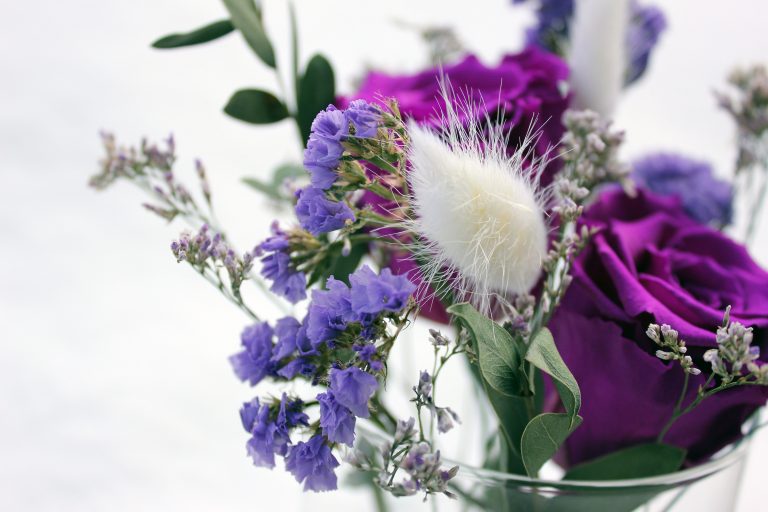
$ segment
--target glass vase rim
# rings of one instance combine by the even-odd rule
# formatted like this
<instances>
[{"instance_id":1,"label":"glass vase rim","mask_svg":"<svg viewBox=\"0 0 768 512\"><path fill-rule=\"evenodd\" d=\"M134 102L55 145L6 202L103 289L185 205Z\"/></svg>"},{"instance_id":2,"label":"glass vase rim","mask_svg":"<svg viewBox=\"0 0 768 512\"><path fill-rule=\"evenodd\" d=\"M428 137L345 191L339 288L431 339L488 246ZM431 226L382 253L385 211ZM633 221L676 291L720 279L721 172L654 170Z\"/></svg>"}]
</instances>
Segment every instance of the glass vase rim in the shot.
<instances>
[{"instance_id":1,"label":"glass vase rim","mask_svg":"<svg viewBox=\"0 0 768 512\"><path fill-rule=\"evenodd\" d=\"M449 458L442 459L447 466L459 466L458 479L473 479L479 481L492 481L497 484L510 484L535 488L554 488L562 490L583 490L588 489L606 491L636 488L671 487L688 483L701 479L725 469L738 462L747 451L752 433L756 430L754 426L757 422L759 412L745 423L748 432L740 438L721 449L707 461L679 471L649 477L609 480L557 480L533 477L478 467ZM360 425L365 436L373 435L383 441L391 442L393 437L374 425L365 421L365 426Z\"/></svg>"}]
</instances>

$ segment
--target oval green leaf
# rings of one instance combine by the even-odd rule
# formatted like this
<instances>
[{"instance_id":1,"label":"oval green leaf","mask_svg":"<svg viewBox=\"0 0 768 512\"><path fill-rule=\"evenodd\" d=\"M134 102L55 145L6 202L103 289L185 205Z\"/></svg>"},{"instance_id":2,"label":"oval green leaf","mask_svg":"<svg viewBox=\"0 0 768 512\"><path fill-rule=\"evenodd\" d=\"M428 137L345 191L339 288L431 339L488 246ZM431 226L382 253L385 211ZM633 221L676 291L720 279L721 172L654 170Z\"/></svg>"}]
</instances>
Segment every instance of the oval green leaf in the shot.
<instances>
[{"instance_id":1,"label":"oval green leaf","mask_svg":"<svg viewBox=\"0 0 768 512\"><path fill-rule=\"evenodd\" d=\"M468 331L478 352L479 365L482 375L491 387L503 394L511 396L526 396L528 392L527 377L521 367L522 355L515 340L507 331L490 319L481 314L471 305L467 303L452 305L447 311L462 322Z\"/></svg>"},{"instance_id":2,"label":"oval green leaf","mask_svg":"<svg viewBox=\"0 0 768 512\"><path fill-rule=\"evenodd\" d=\"M228 19L224 19L209 24L189 32L183 33L175 33L160 38L152 43L152 47L159 49L170 49L201 44L217 39L231 33L234 29L232 22Z\"/></svg>"},{"instance_id":3,"label":"oval green leaf","mask_svg":"<svg viewBox=\"0 0 768 512\"><path fill-rule=\"evenodd\" d=\"M304 143L308 140L312 123L317 114L335 101L335 78L331 64L326 58L318 54L311 58L302 77L300 77L297 89L297 117Z\"/></svg>"},{"instance_id":4,"label":"oval green leaf","mask_svg":"<svg viewBox=\"0 0 768 512\"><path fill-rule=\"evenodd\" d=\"M551 333L547 328L542 328L531 341L524 359L551 376L554 380L565 408L573 423L579 411L581 404L581 396L579 387L575 379L563 360L558 351Z\"/></svg>"},{"instance_id":5,"label":"oval green leaf","mask_svg":"<svg viewBox=\"0 0 768 512\"><path fill-rule=\"evenodd\" d=\"M272 68L276 68L276 62L273 48L267 36L263 26L260 6L253 0L222 0L225 6L229 12L232 23L241 33L248 44L260 59L268 66Z\"/></svg>"},{"instance_id":6,"label":"oval green leaf","mask_svg":"<svg viewBox=\"0 0 768 512\"><path fill-rule=\"evenodd\" d=\"M523 464L529 476L533 477L537 476L539 469L556 453L560 446L575 428L581 424L582 418L578 415L573 422L569 414L555 413L543 413L533 418L526 427L521 438L521 453Z\"/></svg>"},{"instance_id":7,"label":"oval green leaf","mask_svg":"<svg viewBox=\"0 0 768 512\"><path fill-rule=\"evenodd\" d=\"M671 445L655 443L649 443L623 449L571 468L563 478L570 480L612 480L642 478L670 473L679 470L686 456L686 450Z\"/></svg>"},{"instance_id":8,"label":"oval green leaf","mask_svg":"<svg viewBox=\"0 0 768 512\"><path fill-rule=\"evenodd\" d=\"M286 107L280 100L270 93L256 89L242 89L234 93L224 108L224 112L233 117L242 121L254 124L267 124L276 122L287 118L289 114Z\"/></svg>"}]
</instances>

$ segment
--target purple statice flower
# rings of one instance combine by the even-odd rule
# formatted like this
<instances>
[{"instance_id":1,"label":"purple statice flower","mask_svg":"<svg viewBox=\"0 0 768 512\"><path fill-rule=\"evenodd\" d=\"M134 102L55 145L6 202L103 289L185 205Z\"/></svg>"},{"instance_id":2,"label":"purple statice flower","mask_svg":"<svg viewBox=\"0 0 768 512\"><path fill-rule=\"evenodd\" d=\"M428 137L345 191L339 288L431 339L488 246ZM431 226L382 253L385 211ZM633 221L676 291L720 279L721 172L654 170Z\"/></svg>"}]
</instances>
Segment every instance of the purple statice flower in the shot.
<instances>
[{"instance_id":1,"label":"purple statice flower","mask_svg":"<svg viewBox=\"0 0 768 512\"><path fill-rule=\"evenodd\" d=\"M280 428L287 430L300 425L304 426L308 426L308 417L303 411L303 403L300 399L292 400L288 399L286 393L283 393L281 399L276 421L276 425Z\"/></svg>"},{"instance_id":2,"label":"purple statice flower","mask_svg":"<svg viewBox=\"0 0 768 512\"><path fill-rule=\"evenodd\" d=\"M357 344L353 346L353 349L357 354L358 359L369 364L371 369L374 371L381 371L383 367L382 361L373 358L377 353L376 346L372 343L366 343L362 344Z\"/></svg>"},{"instance_id":3,"label":"purple statice flower","mask_svg":"<svg viewBox=\"0 0 768 512\"><path fill-rule=\"evenodd\" d=\"M288 380L292 379L297 375L301 374L308 378L313 377L317 369L315 365L300 357L298 357L290 361L277 371L277 375Z\"/></svg>"},{"instance_id":4,"label":"purple statice flower","mask_svg":"<svg viewBox=\"0 0 768 512\"><path fill-rule=\"evenodd\" d=\"M326 110L319 113L314 120L311 127L311 133L304 154L304 165L309 172L312 186L322 189L329 189L337 179L336 171L344 150L342 139L349 134L348 122L343 112L336 109L333 105L329 105Z\"/></svg>"},{"instance_id":5,"label":"purple statice flower","mask_svg":"<svg viewBox=\"0 0 768 512\"><path fill-rule=\"evenodd\" d=\"M348 107L344 112L345 117L354 130L354 136L360 138L376 138L381 120L381 111L373 105L362 99L351 101Z\"/></svg>"},{"instance_id":6,"label":"purple statice flower","mask_svg":"<svg viewBox=\"0 0 768 512\"><path fill-rule=\"evenodd\" d=\"M243 381L249 381L250 385L255 385L263 379L272 369L271 359L273 346L272 342L273 330L266 322L260 322L245 328L241 335L241 342L244 348L242 351L230 357L230 362L238 378Z\"/></svg>"},{"instance_id":7,"label":"purple statice flower","mask_svg":"<svg viewBox=\"0 0 768 512\"><path fill-rule=\"evenodd\" d=\"M287 451L290 440L286 426L280 426L270 419L270 407L266 404L260 404L259 399L255 398L252 402L244 404L240 411L241 420L244 428L252 436L246 443L248 454L253 460L255 465L264 467L273 468L275 464L274 454L285 455Z\"/></svg>"},{"instance_id":8,"label":"purple statice flower","mask_svg":"<svg viewBox=\"0 0 768 512\"><path fill-rule=\"evenodd\" d=\"M306 276L292 268L289 252L290 248L287 234L272 224L273 235L262 242L257 248L258 253L267 253L261 260L262 264L261 275L272 282L270 290L276 294L285 298L294 304L306 298Z\"/></svg>"},{"instance_id":9,"label":"purple statice flower","mask_svg":"<svg viewBox=\"0 0 768 512\"><path fill-rule=\"evenodd\" d=\"M308 335L309 313L307 313L302 321L301 326L296 336L296 344L299 355L304 356L309 356L317 354L316 346L321 342L314 343ZM310 310L312 309L310 304Z\"/></svg>"},{"instance_id":10,"label":"purple statice flower","mask_svg":"<svg viewBox=\"0 0 768 512\"><path fill-rule=\"evenodd\" d=\"M338 334L346 329L348 323L356 319L351 309L350 296L350 290L344 283L329 276L326 286L328 290L313 290L311 302L306 320L306 334L312 346L316 347L322 343L333 338Z\"/></svg>"},{"instance_id":11,"label":"purple statice flower","mask_svg":"<svg viewBox=\"0 0 768 512\"><path fill-rule=\"evenodd\" d=\"M661 34L667 28L667 21L662 11L654 5L642 6L633 1L631 19L627 34L628 56L629 60L626 72L625 81L628 85L638 79L645 71L648 65L651 52L658 42Z\"/></svg>"},{"instance_id":12,"label":"purple statice flower","mask_svg":"<svg viewBox=\"0 0 768 512\"><path fill-rule=\"evenodd\" d=\"M374 376L356 367L350 367L344 370L337 368L330 369L330 384L329 388L333 394L337 402L346 407L358 417L369 418L368 402L372 395L378 388L378 382Z\"/></svg>"},{"instance_id":13,"label":"purple statice flower","mask_svg":"<svg viewBox=\"0 0 768 512\"><path fill-rule=\"evenodd\" d=\"M557 39L567 39L569 35L569 26L574 10L574 0L539 0L536 11L537 21L535 26L530 28L526 33L527 42L546 49L554 50L553 45ZM513 0L513 3L521 4L530 0Z\"/></svg>"},{"instance_id":14,"label":"purple statice flower","mask_svg":"<svg viewBox=\"0 0 768 512\"><path fill-rule=\"evenodd\" d=\"M355 217L352 211L344 201L333 201L327 198L323 190L313 187L308 187L297 192L298 200L294 210L302 227L314 235L335 231L345 226L348 221L353 222Z\"/></svg>"},{"instance_id":15,"label":"purple statice flower","mask_svg":"<svg viewBox=\"0 0 768 512\"><path fill-rule=\"evenodd\" d=\"M416 286L404 275L393 275L390 269L384 268L378 276L369 266L365 265L350 275L351 291L351 304L352 310L359 315L376 315L384 311L399 312L406 306L410 297L416 291Z\"/></svg>"},{"instance_id":16,"label":"purple statice flower","mask_svg":"<svg viewBox=\"0 0 768 512\"><path fill-rule=\"evenodd\" d=\"M333 394L334 393L330 392L318 394L317 399L320 405L320 425L324 434L330 442L342 443L352 447L355 437L355 427L356 419L349 409L337 402Z\"/></svg>"},{"instance_id":17,"label":"purple statice flower","mask_svg":"<svg viewBox=\"0 0 768 512\"><path fill-rule=\"evenodd\" d=\"M277 338L272 357L272 361L277 362L293 354L297 349L297 338L301 325L298 320L293 317L285 317L277 320L274 331Z\"/></svg>"},{"instance_id":18,"label":"purple statice flower","mask_svg":"<svg viewBox=\"0 0 768 512\"><path fill-rule=\"evenodd\" d=\"M672 153L654 153L646 156L634 162L633 178L642 186L659 195L674 196L679 198L686 213L695 220L705 224L711 223L723 226L731 222L733 214L733 192L730 184L714 177L712 167L707 163Z\"/></svg>"},{"instance_id":19,"label":"purple statice flower","mask_svg":"<svg viewBox=\"0 0 768 512\"><path fill-rule=\"evenodd\" d=\"M285 459L286 470L293 474L299 483L304 482L304 490L311 490L315 492L333 490L337 489L337 478L333 469L339 465L322 435L315 435L306 442L301 441L291 447Z\"/></svg>"},{"instance_id":20,"label":"purple statice flower","mask_svg":"<svg viewBox=\"0 0 768 512\"><path fill-rule=\"evenodd\" d=\"M630 7L630 22L627 29L626 42L628 61L624 83L628 85L640 78L647 68L651 52L659 40L661 34L666 27L666 20L661 10L654 6L641 5L638 1L632 1ZM570 25L573 19L575 4L574 0L538 0L536 11L537 20L536 25L528 30L526 37L528 43L558 53L562 53L570 33ZM512 0L518 4L529 2L531 0Z\"/></svg>"}]
</instances>

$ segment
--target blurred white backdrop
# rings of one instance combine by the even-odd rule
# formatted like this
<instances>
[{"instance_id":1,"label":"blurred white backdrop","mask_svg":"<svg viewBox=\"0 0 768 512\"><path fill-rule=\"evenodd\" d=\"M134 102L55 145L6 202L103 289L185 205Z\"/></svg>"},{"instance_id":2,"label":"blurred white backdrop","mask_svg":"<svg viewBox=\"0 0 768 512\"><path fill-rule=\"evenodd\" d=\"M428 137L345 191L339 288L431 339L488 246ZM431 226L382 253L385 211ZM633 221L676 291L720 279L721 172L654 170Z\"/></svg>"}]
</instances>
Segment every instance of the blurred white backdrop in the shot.
<instances>
[{"instance_id":1,"label":"blurred white backdrop","mask_svg":"<svg viewBox=\"0 0 768 512\"><path fill-rule=\"evenodd\" d=\"M226 15L219 1L145 0L85 0L20 2L1 0L0 5L0 231L2 242L0 281L0 511L247 510L326 510L338 504L364 511L372 508L368 494L359 492L303 495L289 474L253 468L246 457L236 408L252 394L233 377L225 357L237 349L239 331L248 320L171 257L168 246L179 226L167 226L137 206L143 198L127 184L98 195L85 185L100 155L98 130L106 127L131 144L145 134L156 140L173 132L178 144L179 168L191 178L193 158L201 157L208 167L220 218L242 247L262 239L274 214L261 198L238 182L243 175L266 175L276 164L299 157L295 129L288 124L265 128L247 126L224 116L220 109L236 87L256 86L275 89L273 77L252 55L237 35L200 47L166 52L149 49L149 43L162 34L189 29ZM704 2L680 0L662 5L670 24L645 78L623 96L616 123L627 130L626 156L657 149L675 150L712 161L723 175L729 173L734 154L732 124L716 107L712 95L733 65L766 60L768 3L759 1ZM350 0L296 0L304 55L321 50L336 66L339 91L349 92L366 67L412 71L424 65L427 56L415 35L398 27L393 21L454 25L464 42L488 61L519 47L530 13L503 0L464 2L390 0L380 4ZM760 434L754 442L738 511L756 510L762 501L762 462L768 455L768 436ZM283 55L288 46L286 7L281 0L267 0L267 27ZM754 256L766 266L767 223L754 249Z\"/></svg>"}]
</instances>

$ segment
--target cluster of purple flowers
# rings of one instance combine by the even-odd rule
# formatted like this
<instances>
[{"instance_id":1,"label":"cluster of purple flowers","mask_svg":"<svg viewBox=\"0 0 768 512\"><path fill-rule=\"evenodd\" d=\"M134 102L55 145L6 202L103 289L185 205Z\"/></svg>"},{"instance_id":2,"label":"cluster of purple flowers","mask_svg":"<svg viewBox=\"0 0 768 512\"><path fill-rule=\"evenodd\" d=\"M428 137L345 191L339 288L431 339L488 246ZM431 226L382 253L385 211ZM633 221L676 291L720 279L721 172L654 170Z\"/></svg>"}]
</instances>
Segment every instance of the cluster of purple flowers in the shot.
<instances>
[{"instance_id":1,"label":"cluster of purple flowers","mask_svg":"<svg viewBox=\"0 0 768 512\"><path fill-rule=\"evenodd\" d=\"M172 242L170 247L178 262L185 261L197 268L203 268L210 264L215 266L220 265L227 271L232 288L236 290L247 277L252 268L254 256L254 252L247 252L240 258L219 233L211 234L208 226L204 224L195 236L186 232L182 233L179 239Z\"/></svg>"},{"instance_id":2,"label":"cluster of purple flowers","mask_svg":"<svg viewBox=\"0 0 768 512\"><path fill-rule=\"evenodd\" d=\"M317 115L311 127L311 132L304 155L304 165L310 174L312 186L321 189L325 190L331 187L337 179L336 169L338 168L345 149L343 143L352 137L362 139L376 137L381 120L381 111L375 106L364 100L357 100L350 103L348 108L342 111L331 105Z\"/></svg>"},{"instance_id":3,"label":"cluster of purple flowers","mask_svg":"<svg viewBox=\"0 0 768 512\"><path fill-rule=\"evenodd\" d=\"M325 290L314 290L307 314L301 322L290 316L277 321L273 329L267 322L259 322L245 329L240 337L244 349L230 358L237 377L255 386L266 377L287 380L302 376L315 384L328 381L328 389L316 396L320 411L319 426L307 442L291 443L289 430L298 426L308 426L303 404L299 401L288 401L284 395L279 403L268 406L256 400L240 409L243 425L252 436L248 443L248 451L256 465L274 467L274 454L285 457L286 467L307 490L321 491L337 488L334 468L340 465L330 450L335 443L353 445L356 417L369 417L368 402L379 387L376 375L383 369L375 342L386 334L386 316L400 315L407 306L416 287L404 276L395 276L387 268L379 275L364 265L350 276L350 286L330 277ZM342 357L334 349L352 350L355 355L343 364L338 362Z\"/></svg>"},{"instance_id":4,"label":"cluster of purple flowers","mask_svg":"<svg viewBox=\"0 0 768 512\"><path fill-rule=\"evenodd\" d=\"M378 133L382 117L381 109L363 100L352 101L347 109L339 110L331 104L317 115L313 123L309 140L304 155L304 166L310 172L311 186L297 192L297 203L295 209L300 225L315 236L340 229L355 220L354 214L346 203L330 198L325 191L332 187L339 177L338 169L341 164L342 157L347 149L344 143L356 139L375 139Z\"/></svg>"},{"instance_id":5,"label":"cluster of purple flowers","mask_svg":"<svg viewBox=\"0 0 768 512\"><path fill-rule=\"evenodd\" d=\"M276 224L272 224L272 236L263 241L256 249L259 255L265 254L261 260L262 266L261 275L272 282L270 289L273 293L285 298L294 304L306 298L306 286L307 282L305 274L298 271L292 266L290 256L291 249L288 234L280 229Z\"/></svg>"},{"instance_id":6,"label":"cluster of purple flowers","mask_svg":"<svg viewBox=\"0 0 768 512\"><path fill-rule=\"evenodd\" d=\"M628 86L642 76L648 65L651 53L658 41L662 32L666 29L666 20L661 10L654 6L645 6L633 0L630 7L630 22L627 32L626 41L628 57L627 68L625 74L625 82ZM556 53L561 53L565 42L568 38L575 7L574 0L539 0L536 10L537 21L536 25L528 30L526 38L528 43L547 49ZM531 0L513 0L514 3L524 3Z\"/></svg>"},{"instance_id":7,"label":"cluster of purple flowers","mask_svg":"<svg viewBox=\"0 0 768 512\"><path fill-rule=\"evenodd\" d=\"M679 198L686 213L694 219L702 223L724 226L730 224L733 214L733 191L730 184L715 177L711 166L706 162L696 160L672 153L654 153L637 160L633 165L633 177L639 184L655 193L666 196L675 196Z\"/></svg>"},{"instance_id":8,"label":"cluster of purple flowers","mask_svg":"<svg viewBox=\"0 0 768 512\"><path fill-rule=\"evenodd\" d=\"M633 2L630 23L627 34L628 60L625 78L625 83L630 84L640 78L647 68L652 50L658 42L661 35L668 25L663 13L658 7L651 5L643 5Z\"/></svg>"},{"instance_id":9,"label":"cluster of purple flowers","mask_svg":"<svg viewBox=\"0 0 768 512\"><path fill-rule=\"evenodd\" d=\"M279 402L271 405L266 403L262 404L258 398L249 403L244 404L240 411L241 421L244 429L252 435L247 444L248 455L252 457L255 465L271 468L275 465L274 454L285 456L290 444L290 430L301 425L308 426L308 416L302 411L303 403L299 400L289 400L284 393Z\"/></svg>"},{"instance_id":10,"label":"cluster of purple flowers","mask_svg":"<svg viewBox=\"0 0 768 512\"><path fill-rule=\"evenodd\" d=\"M340 229L345 226L347 222L354 222L356 216L345 202L330 200L322 189L312 187L308 187L296 193L298 200L294 209L301 226L315 236Z\"/></svg>"}]
</instances>

